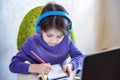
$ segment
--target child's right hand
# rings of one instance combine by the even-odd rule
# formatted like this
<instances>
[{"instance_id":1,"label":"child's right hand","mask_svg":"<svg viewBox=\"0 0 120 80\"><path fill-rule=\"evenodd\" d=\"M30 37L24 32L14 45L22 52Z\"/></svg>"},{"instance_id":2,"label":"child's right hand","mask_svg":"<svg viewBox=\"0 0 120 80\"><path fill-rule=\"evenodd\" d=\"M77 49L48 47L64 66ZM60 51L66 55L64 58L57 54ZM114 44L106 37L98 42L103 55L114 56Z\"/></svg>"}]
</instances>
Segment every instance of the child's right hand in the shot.
<instances>
[{"instance_id":1,"label":"child's right hand","mask_svg":"<svg viewBox=\"0 0 120 80\"><path fill-rule=\"evenodd\" d=\"M48 63L44 64L44 63L40 64L30 64L29 68L29 72L32 73L47 74L52 70L52 69L51 65Z\"/></svg>"}]
</instances>

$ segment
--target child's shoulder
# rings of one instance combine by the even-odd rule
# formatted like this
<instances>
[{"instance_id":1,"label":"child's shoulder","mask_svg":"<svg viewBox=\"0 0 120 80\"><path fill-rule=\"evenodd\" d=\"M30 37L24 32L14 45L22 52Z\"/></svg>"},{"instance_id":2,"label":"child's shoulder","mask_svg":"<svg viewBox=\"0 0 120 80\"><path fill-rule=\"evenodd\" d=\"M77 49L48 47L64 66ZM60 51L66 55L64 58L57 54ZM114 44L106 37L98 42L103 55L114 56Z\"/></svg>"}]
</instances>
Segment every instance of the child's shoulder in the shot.
<instances>
[{"instance_id":1,"label":"child's shoulder","mask_svg":"<svg viewBox=\"0 0 120 80\"><path fill-rule=\"evenodd\" d=\"M69 43L69 45L72 41L70 37L65 37L63 41L66 43Z\"/></svg>"},{"instance_id":2,"label":"child's shoulder","mask_svg":"<svg viewBox=\"0 0 120 80\"><path fill-rule=\"evenodd\" d=\"M37 34L34 34L30 36L27 38L27 41L33 41L36 37L37 39Z\"/></svg>"},{"instance_id":3,"label":"child's shoulder","mask_svg":"<svg viewBox=\"0 0 120 80\"><path fill-rule=\"evenodd\" d=\"M72 41L71 37L66 37L66 38L70 43Z\"/></svg>"}]
</instances>

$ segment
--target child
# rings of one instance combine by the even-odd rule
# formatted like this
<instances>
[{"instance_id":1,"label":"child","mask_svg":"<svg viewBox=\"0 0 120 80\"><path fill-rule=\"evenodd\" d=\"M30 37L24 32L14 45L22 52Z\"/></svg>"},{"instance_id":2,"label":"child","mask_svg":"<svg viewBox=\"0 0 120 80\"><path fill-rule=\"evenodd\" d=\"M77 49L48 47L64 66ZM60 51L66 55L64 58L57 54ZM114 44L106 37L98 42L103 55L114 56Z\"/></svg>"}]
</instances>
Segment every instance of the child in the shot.
<instances>
[{"instance_id":1,"label":"child","mask_svg":"<svg viewBox=\"0 0 120 80\"><path fill-rule=\"evenodd\" d=\"M17 73L28 74L32 73L47 74L51 71L51 65L55 64L59 64L63 67L63 71L67 72L69 76L71 72L71 71L79 67L81 67L82 60L83 58L83 54L78 50L69 37L69 34L72 27L71 25L72 25L71 21L68 15L68 12L61 6L55 3L48 3L43 9L41 15L36 24L37 34L34 35L28 38L24 44L22 46L20 50L12 59L12 61L9 67L11 72ZM39 61L31 52L32 51L36 53L36 54L46 62L45 64ZM66 63L66 60L68 56L68 54L70 54L71 60L69 63ZM28 61L32 64L25 63L25 61ZM54 12L51 12L52 11Z\"/></svg>"}]
</instances>

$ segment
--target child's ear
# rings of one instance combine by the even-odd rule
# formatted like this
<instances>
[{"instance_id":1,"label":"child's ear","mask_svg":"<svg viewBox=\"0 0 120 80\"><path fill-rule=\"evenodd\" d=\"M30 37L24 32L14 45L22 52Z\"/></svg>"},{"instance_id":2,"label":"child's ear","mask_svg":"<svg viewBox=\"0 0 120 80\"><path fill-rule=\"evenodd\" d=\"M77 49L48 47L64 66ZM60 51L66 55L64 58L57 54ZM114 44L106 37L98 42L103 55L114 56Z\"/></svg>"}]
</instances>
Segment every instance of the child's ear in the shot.
<instances>
[{"instance_id":1,"label":"child's ear","mask_svg":"<svg viewBox=\"0 0 120 80\"><path fill-rule=\"evenodd\" d=\"M43 31L40 27L40 33L42 34Z\"/></svg>"}]
</instances>

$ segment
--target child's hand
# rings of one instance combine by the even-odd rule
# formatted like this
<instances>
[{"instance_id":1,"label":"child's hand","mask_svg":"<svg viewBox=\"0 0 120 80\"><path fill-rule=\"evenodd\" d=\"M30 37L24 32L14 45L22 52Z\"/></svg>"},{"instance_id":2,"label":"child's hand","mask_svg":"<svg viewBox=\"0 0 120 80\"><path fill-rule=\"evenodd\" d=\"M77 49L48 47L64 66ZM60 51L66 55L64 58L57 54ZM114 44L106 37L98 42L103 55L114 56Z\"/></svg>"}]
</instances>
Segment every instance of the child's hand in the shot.
<instances>
[{"instance_id":1,"label":"child's hand","mask_svg":"<svg viewBox=\"0 0 120 80\"><path fill-rule=\"evenodd\" d=\"M73 68L73 64L70 63L63 66L63 71L67 72L67 73L69 77Z\"/></svg>"},{"instance_id":2,"label":"child's hand","mask_svg":"<svg viewBox=\"0 0 120 80\"><path fill-rule=\"evenodd\" d=\"M52 69L51 65L49 63L43 64L44 63L40 64L30 64L29 71L29 72L34 73L44 74L48 74Z\"/></svg>"}]
</instances>

